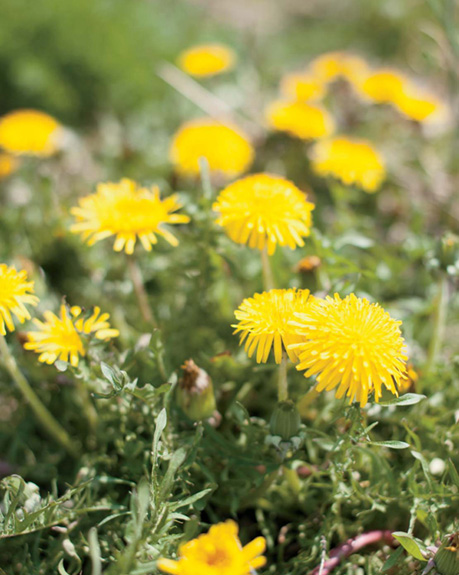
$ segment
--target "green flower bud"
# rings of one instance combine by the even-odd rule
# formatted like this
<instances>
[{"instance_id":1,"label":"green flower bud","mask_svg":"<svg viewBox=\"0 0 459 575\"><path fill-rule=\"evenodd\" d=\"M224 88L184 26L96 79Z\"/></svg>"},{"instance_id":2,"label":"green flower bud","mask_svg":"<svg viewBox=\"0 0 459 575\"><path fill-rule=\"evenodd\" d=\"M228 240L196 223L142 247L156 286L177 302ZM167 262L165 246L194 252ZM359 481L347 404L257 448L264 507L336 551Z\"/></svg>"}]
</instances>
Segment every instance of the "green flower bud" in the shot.
<instances>
[{"instance_id":1,"label":"green flower bud","mask_svg":"<svg viewBox=\"0 0 459 575\"><path fill-rule=\"evenodd\" d=\"M298 410L295 405L291 400L287 400L278 403L272 415L270 422L270 431L272 435L281 437L285 441L289 440L292 437L297 435L301 424L301 419Z\"/></svg>"},{"instance_id":2,"label":"green flower bud","mask_svg":"<svg viewBox=\"0 0 459 575\"><path fill-rule=\"evenodd\" d=\"M459 531L451 535L446 536L436 553L434 559L435 567L439 575L459 575Z\"/></svg>"},{"instance_id":3,"label":"green flower bud","mask_svg":"<svg viewBox=\"0 0 459 575\"><path fill-rule=\"evenodd\" d=\"M193 421L199 421L211 417L216 410L216 404L212 381L207 372L197 366L192 359L188 359L182 367L184 374L178 385L176 398L178 404L184 413Z\"/></svg>"},{"instance_id":4,"label":"green flower bud","mask_svg":"<svg viewBox=\"0 0 459 575\"><path fill-rule=\"evenodd\" d=\"M439 263L439 267L444 271L449 272L453 269L459 268L459 236L451 233L446 233L438 242L435 252L435 256Z\"/></svg>"}]
</instances>

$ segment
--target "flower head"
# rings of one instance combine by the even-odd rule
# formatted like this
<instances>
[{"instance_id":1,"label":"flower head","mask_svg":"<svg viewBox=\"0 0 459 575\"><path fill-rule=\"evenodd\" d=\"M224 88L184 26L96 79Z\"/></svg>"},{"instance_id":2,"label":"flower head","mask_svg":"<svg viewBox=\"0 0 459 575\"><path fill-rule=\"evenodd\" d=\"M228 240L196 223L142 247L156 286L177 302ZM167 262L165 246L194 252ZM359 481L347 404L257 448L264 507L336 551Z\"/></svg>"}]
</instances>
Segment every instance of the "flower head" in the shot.
<instances>
[{"instance_id":1,"label":"flower head","mask_svg":"<svg viewBox=\"0 0 459 575\"><path fill-rule=\"evenodd\" d=\"M220 174L227 178L236 177L247 170L253 162L254 150L247 137L237 127L222 124L210 118L205 118L188 122L182 125L173 138L170 150L170 157L178 172L184 175L195 176L200 175L200 168L199 161L201 157L205 157L209 164L209 168L211 172Z\"/></svg>"},{"instance_id":2,"label":"flower head","mask_svg":"<svg viewBox=\"0 0 459 575\"><path fill-rule=\"evenodd\" d=\"M206 77L220 74L231 69L234 65L236 58L235 53L227 46L220 44L207 44L194 46L184 51L179 55L178 62L179 67L188 74L198 77Z\"/></svg>"},{"instance_id":3,"label":"flower head","mask_svg":"<svg viewBox=\"0 0 459 575\"><path fill-rule=\"evenodd\" d=\"M9 154L3 153L0 152L0 179L5 178L15 172L19 164L19 160L15 157Z\"/></svg>"},{"instance_id":4,"label":"flower head","mask_svg":"<svg viewBox=\"0 0 459 575\"><path fill-rule=\"evenodd\" d=\"M447 108L444 102L440 100L437 96L422 90L417 90L414 86L408 85L395 101L395 106L402 114L415 121L425 123L444 119L447 115Z\"/></svg>"},{"instance_id":5,"label":"flower head","mask_svg":"<svg viewBox=\"0 0 459 575\"><path fill-rule=\"evenodd\" d=\"M0 264L0 335L6 335L6 328L10 331L14 331L13 315L22 323L31 317L26 307L26 304L36 306L39 300L33 293L34 289L34 281L27 281L27 273L23 270L19 272L5 264Z\"/></svg>"},{"instance_id":6,"label":"flower head","mask_svg":"<svg viewBox=\"0 0 459 575\"><path fill-rule=\"evenodd\" d=\"M306 140L319 138L330 135L334 130L334 122L331 116L325 109L318 105L314 105L299 101L278 100L271 103L266 110L266 115L269 126L275 130L286 132L295 137Z\"/></svg>"},{"instance_id":7,"label":"flower head","mask_svg":"<svg viewBox=\"0 0 459 575\"><path fill-rule=\"evenodd\" d=\"M180 546L178 561L162 558L158 561L157 566L161 571L173 575L250 575L253 569L258 569L266 563L266 559L261 555L264 551L266 546L264 537L259 537L243 547L238 537L238 526L233 520L222 523L212 526L208 532Z\"/></svg>"},{"instance_id":8,"label":"flower head","mask_svg":"<svg viewBox=\"0 0 459 575\"><path fill-rule=\"evenodd\" d=\"M320 99L325 95L326 89L325 85L310 73L306 72L299 72L295 73L291 73L284 76L281 82L281 91L285 98L300 101L311 101Z\"/></svg>"},{"instance_id":9,"label":"flower head","mask_svg":"<svg viewBox=\"0 0 459 575\"><path fill-rule=\"evenodd\" d=\"M339 78L343 78L351 82L357 81L368 72L368 64L361 57L349 53L336 51L323 54L314 59L309 65L309 69L314 76L320 81L325 83L329 83Z\"/></svg>"},{"instance_id":10,"label":"flower head","mask_svg":"<svg viewBox=\"0 0 459 575\"><path fill-rule=\"evenodd\" d=\"M44 314L45 322L35 319L33 320L39 331L31 331L27 333L28 341L24 344L24 348L40 354L38 360L43 363L52 364L58 359L67 362L76 367L79 361L79 356L85 357L87 349L87 342L85 337L94 334L96 339L106 341L119 335L118 330L111 328L108 320L110 316L106 313L100 314L100 307L95 307L92 315L85 317L81 308L76 305L69 310L63 304L60 309L60 318L52 312L47 310Z\"/></svg>"},{"instance_id":11,"label":"flower head","mask_svg":"<svg viewBox=\"0 0 459 575\"><path fill-rule=\"evenodd\" d=\"M232 326L236 328L234 333L240 333L240 345L245 342L245 350L250 358L257 349L256 363L266 363L273 346L276 364L281 362L283 349L285 350L292 362L297 362L298 358L294 349L288 349L290 345L298 343L305 340L290 324L296 312L303 312L308 301L312 299L309 294L309 290L283 289L273 289L267 292L257 293L251 298L244 299L240 306L235 312L235 316L239 323Z\"/></svg>"},{"instance_id":12,"label":"flower head","mask_svg":"<svg viewBox=\"0 0 459 575\"><path fill-rule=\"evenodd\" d=\"M311 152L313 169L321 176L332 176L340 180L346 185L355 185L368 192L375 192L379 187L385 176L385 169L383 159L368 141L352 139L341 136L317 142Z\"/></svg>"},{"instance_id":13,"label":"flower head","mask_svg":"<svg viewBox=\"0 0 459 575\"><path fill-rule=\"evenodd\" d=\"M124 179L117 183L102 183L98 185L96 193L84 197L79 200L79 206L72 208L71 213L76 217L76 223L69 229L74 233L80 233L85 241L90 245L115 234L114 251L121 251L125 249L127 254L132 254L138 237L142 245L147 251L151 251L152 245L157 243L157 235L163 236L171 245L176 246L179 242L166 228L166 224L177 224L189 222L189 217L185 215L174 214L181 206L175 194L161 201L158 187L154 186L150 189L138 187L134 180Z\"/></svg>"},{"instance_id":14,"label":"flower head","mask_svg":"<svg viewBox=\"0 0 459 575\"><path fill-rule=\"evenodd\" d=\"M0 118L0 145L4 150L13 154L22 155L33 155L45 157L51 156L58 150L59 138L62 129L60 124L52 117L45 113L34 110L18 110L9 113Z\"/></svg>"},{"instance_id":15,"label":"flower head","mask_svg":"<svg viewBox=\"0 0 459 575\"><path fill-rule=\"evenodd\" d=\"M247 244L252 248L263 250L266 245L269 255L273 254L277 244L282 246L286 245L292 249L304 245L303 237L310 235L311 219L311 212L315 206L306 200L306 195L292 183L278 176L263 173L248 176L231 184L221 191L212 209L220 214L215 223L223 227L232 240L240 244Z\"/></svg>"},{"instance_id":16,"label":"flower head","mask_svg":"<svg viewBox=\"0 0 459 575\"><path fill-rule=\"evenodd\" d=\"M296 366L298 370L306 370L305 377L317 375L317 391L330 390L338 387L335 397L349 396L351 403L355 398L362 407L367 403L369 394L374 391L376 403L380 399L383 386L396 395L405 371L406 356L404 350L404 342L399 327L402 323L393 319L377 304L372 304L351 294L342 300L336 293L334 298L328 296L325 300L313 299L303 312L295 314L297 319L292 322L292 329L306 339L294 347L294 351L299 356L300 363Z\"/></svg>"},{"instance_id":17,"label":"flower head","mask_svg":"<svg viewBox=\"0 0 459 575\"><path fill-rule=\"evenodd\" d=\"M407 81L404 75L395 70L383 68L370 73L355 86L363 96L378 103L396 103L403 94Z\"/></svg>"}]
</instances>

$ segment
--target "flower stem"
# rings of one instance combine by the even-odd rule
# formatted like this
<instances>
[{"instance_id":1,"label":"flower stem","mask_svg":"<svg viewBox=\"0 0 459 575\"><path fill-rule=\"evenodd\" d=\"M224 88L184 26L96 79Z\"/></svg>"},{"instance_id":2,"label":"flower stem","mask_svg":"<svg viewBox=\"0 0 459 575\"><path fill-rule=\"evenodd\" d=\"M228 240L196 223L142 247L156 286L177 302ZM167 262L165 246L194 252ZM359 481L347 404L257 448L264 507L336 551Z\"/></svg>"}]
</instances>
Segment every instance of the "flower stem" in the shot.
<instances>
[{"instance_id":1,"label":"flower stem","mask_svg":"<svg viewBox=\"0 0 459 575\"><path fill-rule=\"evenodd\" d=\"M204 197L206 201L211 202L214 196L212 183L211 181L209 163L206 157L203 156L199 158L200 175L203 191Z\"/></svg>"},{"instance_id":2,"label":"flower stem","mask_svg":"<svg viewBox=\"0 0 459 575\"><path fill-rule=\"evenodd\" d=\"M264 291L268 291L274 288L274 282L272 270L269 257L266 246L265 246L261 252L263 279Z\"/></svg>"},{"instance_id":3,"label":"flower stem","mask_svg":"<svg viewBox=\"0 0 459 575\"><path fill-rule=\"evenodd\" d=\"M67 433L64 429L56 420L44 405L35 393L17 365L16 361L11 353L4 337L0 335L0 349L4 364L8 372L19 388L22 394L29 404L37 418L50 435L68 451L68 453L74 457L78 457L78 451Z\"/></svg>"},{"instance_id":4,"label":"flower stem","mask_svg":"<svg viewBox=\"0 0 459 575\"><path fill-rule=\"evenodd\" d=\"M448 302L448 281L446 273L442 273L439 279L437 288L438 290L434 306L433 317L432 337L431 337L425 369L425 373L430 373L432 370L438 358L438 356L442 346L444 336L446 319L446 314Z\"/></svg>"},{"instance_id":5,"label":"flower stem","mask_svg":"<svg viewBox=\"0 0 459 575\"><path fill-rule=\"evenodd\" d=\"M288 385L287 374L288 358L287 354L284 349L282 353L282 358L281 362L279 366L278 391L278 401L280 402L288 400Z\"/></svg>"},{"instance_id":6,"label":"flower stem","mask_svg":"<svg viewBox=\"0 0 459 575\"><path fill-rule=\"evenodd\" d=\"M158 325L148 301L148 297L145 288L142 274L137 262L134 257L128 255L127 259L130 276L135 292L142 317L146 323L151 324L154 328L158 328Z\"/></svg>"}]
</instances>

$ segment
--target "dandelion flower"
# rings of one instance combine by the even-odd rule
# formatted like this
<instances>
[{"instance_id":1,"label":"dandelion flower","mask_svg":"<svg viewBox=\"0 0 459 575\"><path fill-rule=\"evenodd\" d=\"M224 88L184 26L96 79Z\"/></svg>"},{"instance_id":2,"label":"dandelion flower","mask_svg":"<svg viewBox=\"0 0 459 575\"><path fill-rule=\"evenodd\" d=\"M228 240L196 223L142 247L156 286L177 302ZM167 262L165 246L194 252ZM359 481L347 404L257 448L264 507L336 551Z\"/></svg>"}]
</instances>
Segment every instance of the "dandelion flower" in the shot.
<instances>
[{"instance_id":1,"label":"dandelion flower","mask_svg":"<svg viewBox=\"0 0 459 575\"><path fill-rule=\"evenodd\" d=\"M341 136L327 140L323 140L316 143L311 151L312 165L315 172L322 176L332 176L340 180L346 185L354 184L367 192L375 192L380 186L385 176L384 161L378 152L372 147L371 143L365 140L356 140Z\"/></svg>"},{"instance_id":2,"label":"dandelion flower","mask_svg":"<svg viewBox=\"0 0 459 575\"><path fill-rule=\"evenodd\" d=\"M157 566L161 571L173 575L250 575L253 571L265 565L266 561L265 557L261 555L265 549L266 545L264 537L259 537L243 547L238 537L238 526L233 520L222 523L212 526L208 532L180 546L178 561L162 558L157 562Z\"/></svg>"},{"instance_id":3,"label":"dandelion flower","mask_svg":"<svg viewBox=\"0 0 459 575\"><path fill-rule=\"evenodd\" d=\"M52 312L47 310L44 314L45 322L35 319L33 320L39 331L31 331L27 333L28 341L24 344L24 348L40 354L38 360L43 363L52 364L58 359L69 363L74 367L78 366L80 356L85 357L87 349L87 341L85 337L94 334L96 339L106 341L119 335L118 330L111 328L108 320L110 316L106 313L100 314L100 307L95 307L92 315L86 319L81 308L77 306L72 307L69 312L66 306L62 305L60 309L60 318Z\"/></svg>"},{"instance_id":4,"label":"dandelion flower","mask_svg":"<svg viewBox=\"0 0 459 575\"><path fill-rule=\"evenodd\" d=\"M447 114L446 104L434 95L421 90L417 90L414 86L408 86L398 97L394 104L398 111L409 118L419 122L430 122L443 119Z\"/></svg>"},{"instance_id":5,"label":"dandelion flower","mask_svg":"<svg viewBox=\"0 0 459 575\"><path fill-rule=\"evenodd\" d=\"M201 77L206 77L220 74L233 68L236 58L234 51L222 44L207 44L194 46L186 50L179 55L178 64L181 69L192 76Z\"/></svg>"},{"instance_id":6,"label":"dandelion flower","mask_svg":"<svg viewBox=\"0 0 459 575\"><path fill-rule=\"evenodd\" d=\"M295 73L291 73L284 76L281 82L281 91L285 98L300 101L311 101L320 99L325 95L326 89L325 85L312 75L306 72L299 72Z\"/></svg>"},{"instance_id":7,"label":"dandelion flower","mask_svg":"<svg viewBox=\"0 0 459 575\"><path fill-rule=\"evenodd\" d=\"M1 153L0 151L0 179L5 178L15 172L19 164L18 159L13 156L9 154Z\"/></svg>"},{"instance_id":8,"label":"dandelion flower","mask_svg":"<svg viewBox=\"0 0 459 575\"><path fill-rule=\"evenodd\" d=\"M10 331L14 331L13 315L22 323L31 317L26 307L28 305L36 306L39 300L35 295L32 295L34 291L34 281L27 281L27 273L23 270L19 272L5 264L0 264L0 335L6 335L6 328Z\"/></svg>"},{"instance_id":9,"label":"dandelion flower","mask_svg":"<svg viewBox=\"0 0 459 575\"><path fill-rule=\"evenodd\" d=\"M178 240L166 229L165 224L177 224L189 222L189 216L172 213L182 207L175 194L161 201L158 187L154 186L150 189L138 187L134 181L127 179L123 179L118 183L102 183L98 185L96 193L84 197L79 200L79 206L71 209L71 213L75 216L76 222L69 230L74 233L78 233L91 245L115 234L114 250L118 252L124 249L127 254L133 254L137 236L142 245L147 251L151 251L152 245L157 243L157 235L163 236L172 246L178 245Z\"/></svg>"},{"instance_id":10,"label":"dandelion flower","mask_svg":"<svg viewBox=\"0 0 459 575\"><path fill-rule=\"evenodd\" d=\"M262 250L267 246L268 255L272 255L275 251L277 243L282 246L286 245L292 249L304 245L303 237L309 236L312 223L311 213L314 208L313 204L307 202L305 194L301 191L291 182L281 177L264 173L245 177L231 184L221 191L216 201L213 205L213 210L219 213L216 223L224 228L229 237L238 244L247 244L251 248Z\"/></svg>"},{"instance_id":11,"label":"dandelion flower","mask_svg":"<svg viewBox=\"0 0 459 575\"><path fill-rule=\"evenodd\" d=\"M206 157L211 172L220 174L228 178L236 177L246 171L250 166L254 157L254 150L247 137L237 127L222 124L210 118L202 118L185 123L175 134L170 149L170 158L179 173L190 176L196 176L200 174L200 168L199 161L201 157Z\"/></svg>"},{"instance_id":12,"label":"dandelion flower","mask_svg":"<svg viewBox=\"0 0 459 575\"><path fill-rule=\"evenodd\" d=\"M292 362L297 362L298 358L294 349L289 349L289 345L295 344L305 340L289 323L294 319L294 313L304 311L307 302L311 300L308 290L284 289L273 289L267 292L257 293L251 298L244 299L240 306L235 312L235 316L239 323L231 326L236 328L234 333L240 333L240 345L245 342L245 350L250 358L257 350L256 359L257 363L266 363L272 347L274 347L274 355L277 365L281 362L284 349Z\"/></svg>"},{"instance_id":13,"label":"dandelion flower","mask_svg":"<svg viewBox=\"0 0 459 575\"><path fill-rule=\"evenodd\" d=\"M351 294L342 300L336 293L334 298L328 296L325 300L313 299L303 312L295 314L297 319L293 321L291 329L296 329L297 334L306 340L296 345L293 350L299 356L298 370L306 370L305 377L317 375L317 391L330 390L337 388L336 397L341 398L345 395L349 397L351 402L356 399L362 407L366 405L370 393L374 391L376 403L381 397L383 386L396 395L406 372L404 342L399 328L401 322L395 320L377 304L372 304Z\"/></svg>"},{"instance_id":14,"label":"dandelion flower","mask_svg":"<svg viewBox=\"0 0 459 575\"><path fill-rule=\"evenodd\" d=\"M18 110L9 113L0 118L0 146L6 151L18 155L34 155L44 157L52 156L58 150L59 140L62 130L61 125L52 117L45 113L34 110Z\"/></svg>"},{"instance_id":15,"label":"dandelion flower","mask_svg":"<svg viewBox=\"0 0 459 575\"><path fill-rule=\"evenodd\" d=\"M278 100L271 103L266 110L266 116L269 126L274 130L286 132L295 137L306 140L319 138L330 135L334 130L334 122L331 116L325 109L318 105L314 105L299 101Z\"/></svg>"},{"instance_id":16,"label":"dandelion flower","mask_svg":"<svg viewBox=\"0 0 459 575\"><path fill-rule=\"evenodd\" d=\"M404 75L395 70L389 69L379 69L371 73L359 83L356 86L359 92L365 97L377 103L396 103L403 94L407 81Z\"/></svg>"},{"instance_id":17,"label":"dandelion flower","mask_svg":"<svg viewBox=\"0 0 459 575\"><path fill-rule=\"evenodd\" d=\"M343 78L353 83L357 81L365 75L368 71L368 64L361 58L353 54L338 51L323 54L314 59L309 66L310 72L320 81L324 83L329 83L339 78Z\"/></svg>"}]
</instances>

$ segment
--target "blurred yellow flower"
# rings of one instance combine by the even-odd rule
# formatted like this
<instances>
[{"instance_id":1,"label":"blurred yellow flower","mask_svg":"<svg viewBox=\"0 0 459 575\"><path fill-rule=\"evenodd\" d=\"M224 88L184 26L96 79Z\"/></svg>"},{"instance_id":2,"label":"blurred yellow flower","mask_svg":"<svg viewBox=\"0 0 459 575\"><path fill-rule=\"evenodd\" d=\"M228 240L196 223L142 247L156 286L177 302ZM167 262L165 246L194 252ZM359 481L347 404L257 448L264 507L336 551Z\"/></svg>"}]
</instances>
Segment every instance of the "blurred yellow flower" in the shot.
<instances>
[{"instance_id":1,"label":"blurred yellow flower","mask_svg":"<svg viewBox=\"0 0 459 575\"><path fill-rule=\"evenodd\" d=\"M215 43L216 44L207 44L194 46L184 51L179 55L178 62L179 67L188 74L199 77L204 77L216 75L224 72L233 68L236 60L236 56L233 50L224 45Z\"/></svg>"},{"instance_id":2,"label":"blurred yellow flower","mask_svg":"<svg viewBox=\"0 0 459 575\"><path fill-rule=\"evenodd\" d=\"M305 377L317 376L317 391L328 391L338 387L336 397L341 398L345 395L349 397L351 403L355 398L363 408L366 404L370 393L374 391L376 403L381 397L383 386L397 396L402 380L406 374L404 342L399 328L401 322L395 320L377 304L373 304L352 294L342 299L336 293L333 298L328 296L325 300L313 299L307 306L303 312L295 314L297 319L292 321L292 327L298 335L306 339L292 348L299 358L298 370L306 370Z\"/></svg>"},{"instance_id":3,"label":"blurred yellow flower","mask_svg":"<svg viewBox=\"0 0 459 575\"><path fill-rule=\"evenodd\" d=\"M235 313L238 324L232 325L235 329L234 333L240 333L240 345L245 342L245 350L250 358L257 349L256 359L257 363L266 363L272 347L274 347L274 357L277 364L281 363L283 350L286 351L291 361L295 363L299 360L294 350L287 347L305 340L288 322L293 321L295 312L303 312L308 301L312 299L309 295L309 290L283 289L273 289L267 292L255 293L253 297L244 299Z\"/></svg>"},{"instance_id":4,"label":"blurred yellow flower","mask_svg":"<svg viewBox=\"0 0 459 575\"><path fill-rule=\"evenodd\" d=\"M341 136L317 142L311 152L312 166L315 172L322 176L332 176L340 180L346 185L355 185L370 193L377 191L385 176L384 160L368 141L351 139Z\"/></svg>"},{"instance_id":5,"label":"blurred yellow flower","mask_svg":"<svg viewBox=\"0 0 459 575\"><path fill-rule=\"evenodd\" d=\"M52 117L45 113L35 110L17 110L9 113L0 118L0 145L4 150L13 154L22 155L34 155L44 157L52 156L58 149L59 139L62 129L60 124Z\"/></svg>"},{"instance_id":6,"label":"blurred yellow flower","mask_svg":"<svg viewBox=\"0 0 459 575\"><path fill-rule=\"evenodd\" d=\"M400 381L399 390L400 394L404 394L410 391L415 391L415 387L419 378L419 374L416 371L411 363L408 363L406 367L406 372Z\"/></svg>"},{"instance_id":7,"label":"blurred yellow flower","mask_svg":"<svg viewBox=\"0 0 459 575\"><path fill-rule=\"evenodd\" d=\"M19 162L17 158L9 154L3 153L0 152L0 179L5 178L12 174L18 168Z\"/></svg>"},{"instance_id":8,"label":"blurred yellow flower","mask_svg":"<svg viewBox=\"0 0 459 575\"><path fill-rule=\"evenodd\" d=\"M52 364L58 359L69 363L74 367L78 366L80 356L85 357L87 349L87 343L80 337L94 334L96 339L106 341L119 335L118 330L111 328L108 320L110 316L107 312L100 315L100 307L95 307L92 315L85 320L81 307L73 306L68 312L66 305L62 305L60 309L60 318L50 311L44 313L45 322L35 319L33 320L39 331L31 331L27 333L28 341L24 344L24 348L40 354L38 360L43 363Z\"/></svg>"},{"instance_id":9,"label":"blurred yellow flower","mask_svg":"<svg viewBox=\"0 0 459 575\"><path fill-rule=\"evenodd\" d=\"M291 100L302 101L311 101L320 99L326 94L326 86L311 74L307 72L299 72L295 73L291 73L284 76L281 81L281 91L284 97Z\"/></svg>"},{"instance_id":10,"label":"blurred yellow flower","mask_svg":"<svg viewBox=\"0 0 459 575\"><path fill-rule=\"evenodd\" d=\"M434 95L418 89L414 86L408 85L394 103L395 107L404 115L418 122L429 122L444 119L447 115L447 108L444 102Z\"/></svg>"},{"instance_id":11,"label":"blurred yellow flower","mask_svg":"<svg viewBox=\"0 0 459 575\"><path fill-rule=\"evenodd\" d=\"M124 249L127 254L133 254L137 236L142 245L147 251L151 251L152 245L157 243L157 235L163 236L172 246L178 245L178 240L166 229L165 224L174 224L187 223L191 220L188 216L172 213L182 207L175 194L161 201L159 188L153 185L151 189L139 187L133 180L123 179L118 183L99 183L96 193L84 197L79 200L79 207L72 208L71 213L76 217L76 223L71 226L70 231L81 235L91 245L115 234L114 250L118 252Z\"/></svg>"},{"instance_id":12,"label":"blurred yellow flower","mask_svg":"<svg viewBox=\"0 0 459 575\"><path fill-rule=\"evenodd\" d=\"M407 84L407 78L398 71L387 68L383 68L371 72L360 82L356 84L357 90L364 96L378 103L395 103L399 100L403 93Z\"/></svg>"},{"instance_id":13,"label":"blurred yellow flower","mask_svg":"<svg viewBox=\"0 0 459 575\"><path fill-rule=\"evenodd\" d=\"M32 295L34 291L34 281L27 281L27 273L23 270L19 272L5 264L0 264L0 335L6 335L6 328L10 331L14 331L15 327L13 321L12 314L22 323L31 317L25 305L29 305L36 306L39 300L35 295Z\"/></svg>"},{"instance_id":14,"label":"blurred yellow flower","mask_svg":"<svg viewBox=\"0 0 459 575\"><path fill-rule=\"evenodd\" d=\"M231 184L221 191L216 201L213 205L213 210L220 214L216 223L224 228L229 237L238 244L247 244L251 248L262 250L267 247L268 254L274 254L277 244L293 249L304 244L303 237L309 236L312 223L311 213L314 208L313 204L306 201L306 195L291 182L281 177L264 173L247 176Z\"/></svg>"},{"instance_id":15,"label":"blurred yellow flower","mask_svg":"<svg viewBox=\"0 0 459 575\"><path fill-rule=\"evenodd\" d=\"M170 158L179 173L186 175L196 176L200 174L199 158L205 157L209 164L210 171L230 178L236 177L246 171L250 166L254 157L254 150L247 136L234 126L222 124L210 118L204 118L187 122L181 126L174 136L170 149Z\"/></svg>"},{"instance_id":16,"label":"blurred yellow flower","mask_svg":"<svg viewBox=\"0 0 459 575\"><path fill-rule=\"evenodd\" d=\"M353 54L338 51L323 54L317 57L310 63L309 68L312 74L316 77L318 81L325 83L329 83L339 78L343 78L352 83L357 82L368 72L368 64L361 58Z\"/></svg>"},{"instance_id":17,"label":"blurred yellow flower","mask_svg":"<svg viewBox=\"0 0 459 575\"><path fill-rule=\"evenodd\" d=\"M319 105L314 105L299 101L278 100L271 103L266 110L266 117L269 125L272 129L286 132L293 136L306 140L319 138L330 135L334 130L334 122L329 112Z\"/></svg>"},{"instance_id":18,"label":"blurred yellow flower","mask_svg":"<svg viewBox=\"0 0 459 575\"><path fill-rule=\"evenodd\" d=\"M178 561L162 558L157 562L157 566L161 571L173 575L250 575L253 571L265 565L266 561L265 557L261 555L265 550L266 545L264 537L259 537L243 547L238 536L238 526L233 520L222 523L212 526L208 532L180 546Z\"/></svg>"}]
</instances>

